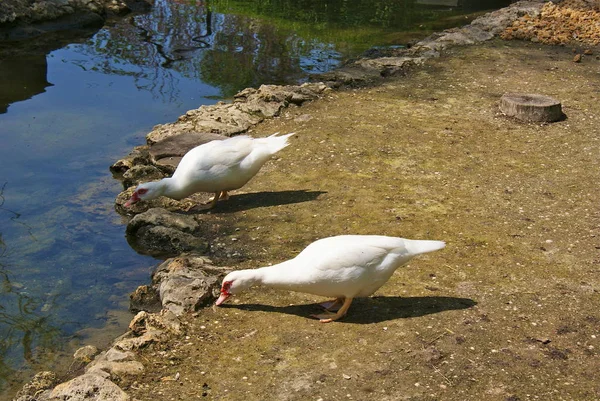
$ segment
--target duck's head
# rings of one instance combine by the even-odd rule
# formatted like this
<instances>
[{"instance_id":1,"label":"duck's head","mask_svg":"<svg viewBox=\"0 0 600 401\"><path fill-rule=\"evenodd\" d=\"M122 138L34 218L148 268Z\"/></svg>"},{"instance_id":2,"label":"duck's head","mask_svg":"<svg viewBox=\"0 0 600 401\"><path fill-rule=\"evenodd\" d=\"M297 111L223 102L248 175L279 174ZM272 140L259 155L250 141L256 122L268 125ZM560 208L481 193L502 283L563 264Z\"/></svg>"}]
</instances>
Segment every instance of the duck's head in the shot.
<instances>
[{"instance_id":1,"label":"duck's head","mask_svg":"<svg viewBox=\"0 0 600 401\"><path fill-rule=\"evenodd\" d=\"M248 274L248 270L244 271L235 271L228 274L223 280L220 292L220 295L215 304L220 305L227 299L232 295L239 293L245 290L251 286L255 281L252 276Z\"/></svg>"},{"instance_id":2,"label":"duck's head","mask_svg":"<svg viewBox=\"0 0 600 401\"><path fill-rule=\"evenodd\" d=\"M131 197L124 205L124 207L129 207L134 204L142 200L149 200L154 199L161 196L161 187L158 183L160 182L149 182L147 183L139 184L133 193Z\"/></svg>"}]
</instances>

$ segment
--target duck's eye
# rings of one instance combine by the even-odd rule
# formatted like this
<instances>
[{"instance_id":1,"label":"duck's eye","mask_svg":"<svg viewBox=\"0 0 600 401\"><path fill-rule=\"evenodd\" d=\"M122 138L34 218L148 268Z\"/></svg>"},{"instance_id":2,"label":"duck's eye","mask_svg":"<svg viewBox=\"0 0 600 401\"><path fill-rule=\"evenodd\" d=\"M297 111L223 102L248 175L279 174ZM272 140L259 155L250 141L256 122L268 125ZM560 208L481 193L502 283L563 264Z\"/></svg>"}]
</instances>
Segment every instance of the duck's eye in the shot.
<instances>
[{"instance_id":1,"label":"duck's eye","mask_svg":"<svg viewBox=\"0 0 600 401\"><path fill-rule=\"evenodd\" d=\"M148 192L148 189L144 188L142 188L137 191L139 195L142 195Z\"/></svg>"},{"instance_id":2,"label":"duck's eye","mask_svg":"<svg viewBox=\"0 0 600 401\"><path fill-rule=\"evenodd\" d=\"M226 281L228 282L224 282L222 286L221 293L224 294L228 295L229 293L229 291L233 283L233 281Z\"/></svg>"}]
</instances>

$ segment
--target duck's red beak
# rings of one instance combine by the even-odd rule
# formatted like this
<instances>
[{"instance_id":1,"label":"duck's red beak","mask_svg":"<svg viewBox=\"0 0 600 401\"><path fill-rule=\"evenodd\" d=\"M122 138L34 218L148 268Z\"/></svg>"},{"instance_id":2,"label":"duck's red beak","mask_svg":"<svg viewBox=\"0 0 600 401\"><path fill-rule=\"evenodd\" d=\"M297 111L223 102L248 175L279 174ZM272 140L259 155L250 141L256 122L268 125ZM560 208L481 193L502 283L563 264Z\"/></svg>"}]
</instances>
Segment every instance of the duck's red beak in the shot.
<instances>
[{"instance_id":1,"label":"duck's red beak","mask_svg":"<svg viewBox=\"0 0 600 401\"><path fill-rule=\"evenodd\" d=\"M215 303L215 305L219 306L220 305L231 295L223 292L221 294Z\"/></svg>"},{"instance_id":2,"label":"duck's red beak","mask_svg":"<svg viewBox=\"0 0 600 401\"><path fill-rule=\"evenodd\" d=\"M136 192L134 192L131 197L124 205L124 207L129 207L135 203L136 203L141 200Z\"/></svg>"}]
</instances>

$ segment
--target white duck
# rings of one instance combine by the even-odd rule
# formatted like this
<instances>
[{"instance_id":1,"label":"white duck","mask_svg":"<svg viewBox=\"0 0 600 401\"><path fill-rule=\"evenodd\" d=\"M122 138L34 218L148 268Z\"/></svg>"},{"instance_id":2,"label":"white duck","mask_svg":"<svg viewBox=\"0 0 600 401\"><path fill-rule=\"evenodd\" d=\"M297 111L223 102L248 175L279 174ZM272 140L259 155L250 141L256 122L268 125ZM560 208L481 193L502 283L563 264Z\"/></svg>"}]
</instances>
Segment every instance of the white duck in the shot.
<instances>
[{"instance_id":1,"label":"white duck","mask_svg":"<svg viewBox=\"0 0 600 401\"><path fill-rule=\"evenodd\" d=\"M172 177L165 178L159 181L143 183L139 185L124 206L128 207L141 200L152 200L162 195L176 200L180 200L198 192L213 192L215 195L209 207L214 207L219 199L228 199L227 191L241 188L257 173L270 157L289 144L287 139L295 133L277 136L277 133L265 138L253 138L245 135L219 140L215 140L196 147L187 152L181 160Z\"/></svg>"},{"instance_id":2,"label":"white duck","mask_svg":"<svg viewBox=\"0 0 600 401\"><path fill-rule=\"evenodd\" d=\"M446 245L443 241L421 240L413 240L394 237L370 235L344 235L321 239L309 245L293 259L275 265L260 268L235 271L228 274L223 281L220 295L215 305L221 305L230 295L238 293L254 285L263 285L279 289L295 291L335 298L335 300L324 304L327 314L311 315L324 323L336 320L344 316L355 297L368 297L387 282L397 268L406 263L416 255L441 249ZM335 314L331 312L338 304L342 304Z\"/></svg>"}]
</instances>

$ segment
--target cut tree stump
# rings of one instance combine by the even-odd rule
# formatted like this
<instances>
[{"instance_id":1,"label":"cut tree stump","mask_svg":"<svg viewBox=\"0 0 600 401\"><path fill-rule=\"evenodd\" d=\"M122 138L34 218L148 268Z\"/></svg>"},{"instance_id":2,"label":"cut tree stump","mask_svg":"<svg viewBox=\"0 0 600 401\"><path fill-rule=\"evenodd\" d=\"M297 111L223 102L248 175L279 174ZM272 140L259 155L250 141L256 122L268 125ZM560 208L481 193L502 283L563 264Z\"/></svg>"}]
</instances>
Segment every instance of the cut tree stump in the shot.
<instances>
[{"instance_id":1,"label":"cut tree stump","mask_svg":"<svg viewBox=\"0 0 600 401\"><path fill-rule=\"evenodd\" d=\"M503 95L500 101L500 109L505 115L513 117L523 121L532 122L553 122L563 119L564 115L562 111L561 104L558 100L544 95L535 94L508 93Z\"/></svg>"}]
</instances>

